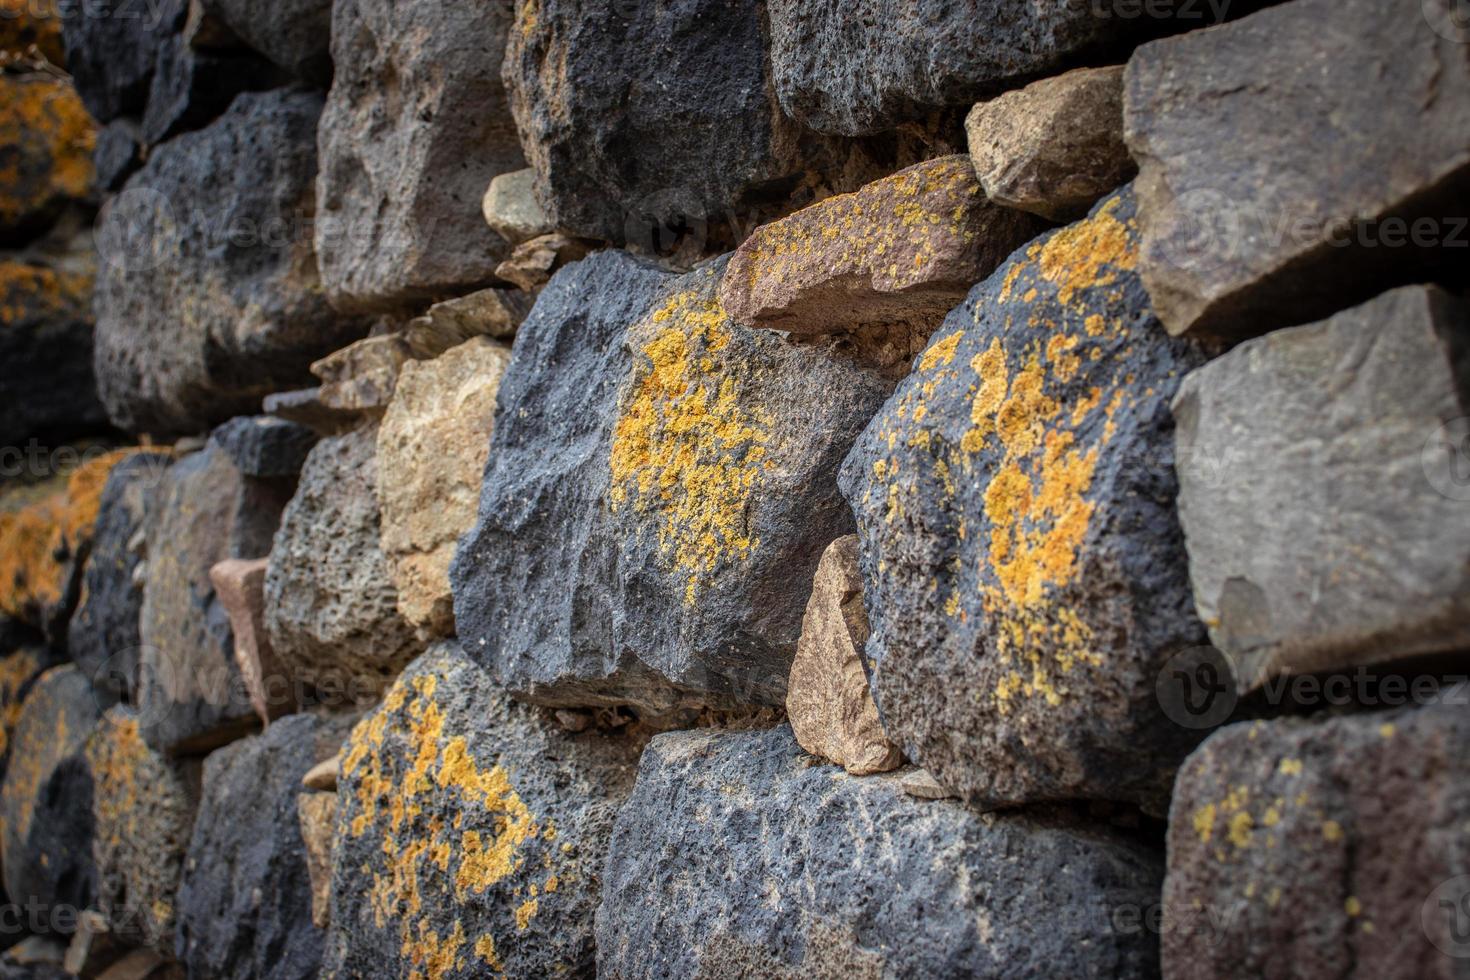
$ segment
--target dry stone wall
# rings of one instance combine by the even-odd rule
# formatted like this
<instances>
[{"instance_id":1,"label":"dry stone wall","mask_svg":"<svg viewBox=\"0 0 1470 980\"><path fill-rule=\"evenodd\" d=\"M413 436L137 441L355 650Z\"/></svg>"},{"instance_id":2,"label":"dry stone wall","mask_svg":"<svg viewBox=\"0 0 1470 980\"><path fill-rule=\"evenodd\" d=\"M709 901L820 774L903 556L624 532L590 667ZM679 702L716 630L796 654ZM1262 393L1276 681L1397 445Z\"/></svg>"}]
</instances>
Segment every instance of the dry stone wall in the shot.
<instances>
[{"instance_id":1,"label":"dry stone wall","mask_svg":"<svg viewBox=\"0 0 1470 980\"><path fill-rule=\"evenodd\" d=\"M1449 978L1470 976L1469 576L1470 514L1470 30L1457 0L661 0L0 0L0 979L158 980L773 977Z\"/></svg>"}]
</instances>

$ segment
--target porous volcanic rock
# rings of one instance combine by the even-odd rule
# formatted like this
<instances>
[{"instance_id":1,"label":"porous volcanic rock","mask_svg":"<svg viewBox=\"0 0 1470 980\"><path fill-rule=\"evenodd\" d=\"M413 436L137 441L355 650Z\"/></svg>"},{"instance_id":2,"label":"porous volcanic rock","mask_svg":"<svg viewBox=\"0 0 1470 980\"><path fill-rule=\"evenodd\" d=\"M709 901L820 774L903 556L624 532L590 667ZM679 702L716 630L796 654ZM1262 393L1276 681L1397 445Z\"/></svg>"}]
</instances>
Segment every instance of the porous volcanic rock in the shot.
<instances>
[{"instance_id":1,"label":"porous volcanic rock","mask_svg":"<svg viewBox=\"0 0 1470 980\"><path fill-rule=\"evenodd\" d=\"M335 72L319 132L322 165L317 184L321 209L316 222L316 246L326 293L340 309L407 309L426 300L442 300L494 282L494 268L508 251L505 241L487 225L476 206L493 176L525 166L500 79L501 56L513 17L510 3L398 3L393 0L335 0L332 16L332 49Z\"/></svg>"},{"instance_id":2,"label":"porous volcanic rock","mask_svg":"<svg viewBox=\"0 0 1470 980\"><path fill-rule=\"evenodd\" d=\"M591 975L594 960L593 923L608 839L618 807L632 788L641 741L595 730L572 735L539 709L513 701L452 643L435 646L404 672L379 709L358 725L346 749L339 786L338 837L325 977L405 975L429 961L445 980L463 980L496 971L512 976Z\"/></svg>"},{"instance_id":3,"label":"porous volcanic rock","mask_svg":"<svg viewBox=\"0 0 1470 980\"><path fill-rule=\"evenodd\" d=\"M1128 147L1140 166L1137 189L1144 246L1138 269L1165 325L1174 333L1203 332L1239 337L1322 317L1401 283L1423 281L1434 266L1463 272L1465 227L1447 216L1463 214L1462 202L1470 195L1470 144L1457 136L1470 128L1470 62L1450 20L1454 6L1444 0L1292 0L1218 28L1161 40L1139 47L1128 64L1125 82L1125 128Z\"/></svg>"},{"instance_id":4,"label":"porous volcanic rock","mask_svg":"<svg viewBox=\"0 0 1470 980\"><path fill-rule=\"evenodd\" d=\"M308 228L314 212L315 142L322 97L306 92L282 90L238 97L225 114L203 130L178 137L153 151L147 163L105 209L98 228L99 269L95 363L98 387L112 420L125 430L183 434L258 409L263 394L305 383L308 364L366 331L368 324L335 314L322 295Z\"/></svg>"},{"instance_id":5,"label":"porous volcanic rock","mask_svg":"<svg viewBox=\"0 0 1470 980\"><path fill-rule=\"evenodd\" d=\"M1165 334L1133 269L1139 250L1133 197L1127 189L1099 204L1089 218L1047 235L1019 251L948 316L914 369L857 443L842 469L841 484L857 516L872 637L867 645L875 695L889 735L945 786L983 807L1077 798L1111 799L1162 809L1174 769L1203 733L1170 721L1156 692L1156 678L1171 656L1204 643L1205 633L1193 612L1182 537L1174 507L1170 399L1183 374L1204 359L1195 344Z\"/></svg>"},{"instance_id":6,"label":"porous volcanic rock","mask_svg":"<svg viewBox=\"0 0 1470 980\"><path fill-rule=\"evenodd\" d=\"M680 278L620 252L600 252L557 273L522 326L503 381L477 525L463 540L451 572L458 630L465 647L517 695L556 705L631 703L654 712L686 702L782 704L810 581L823 547L853 528L834 478L839 461L890 389L885 381L816 350L790 345L774 333L742 327L726 316L716 296L724 262L715 262Z\"/></svg>"},{"instance_id":7,"label":"porous volcanic rock","mask_svg":"<svg viewBox=\"0 0 1470 980\"><path fill-rule=\"evenodd\" d=\"M92 154L95 143L95 126L70 83L42 74L6 74L0 75L0 160L6 161L0 172L0 243L17 244L45 229L66 202L85 197L91 190L93 175Z\"/></svg>"},{"instance_id":8,"label":"porous volcanic rock","mask_svg":"<svg viewBox=\"0 0 1470 980\"><path fill-rule=\"evenodd\" d=\"M258 478L296 478L318 437L311 429L267 415L236 417L212 432L212 439L228 453L243 475Z\"/></svg>"},{"instance_id":9,"label":"porous volcanic rock","mask_svg":"<svg viewBox=\"0 0 1470 980\"><path fill-rule=\"evenodd\" d=\"M1470 533L1463 519L1470 493L1464 482L1465 403L1470 402L1470 369L1463 360L1464 338L1470 334L1470 306L1435 287L1411 286L1392 291L1322 322L1275 332L1242 344L1187 376L1174 403L1180 506L1197 609L1215 645L1230 657L1243 691L1281 675L1345 670L1417 654L1464 650L1470 646L1470 590L1463 575Z\"/></svg>"},{"instance_id":10,"label":"porous volcanic rock","mask_svg":"<svg viewBox=\"0 0 1470 980\"><path fill-rule=\"evenodd\" d=\"M954 154L921 163L848 194L830 198L755 230L731 257L720 287L720 300L731 318L743 323L808 335L896 323L930 331L963 298L973 284L990 274L1013 250L1046 228L1040 220L988 202L968 157Z\"/></svg>"},{"instance_id":11,"label":"porous volcanic rock","mask_svg":"<svg viewBox=\"0 0 1470 980\"><path fill-rule=\"evenodd\" d=\"M1162 935L1164 975L1189 980L1227 976L1272 976L1284 968L1299 977L1452 978L1463 972L1458 965L1470 949L1455 918L1470 893L1470 862L1457 843L1470 816L1470 724L1461 705L1445 704L1317 721L1284 720L1233 725L1214 734L1181 767L1171 810Z\"/></svg>"},{"instance_id":12,"label":"porous volcanic rock","mask_svg":"<svg viewBox=\"0 0 1470 980\"><path fill-rule=\"evenodd\" d=\"M651 976L800 978L818 976L1147 976L1156 973L1156 937L1141 928L1130 934L1111 927L1117 908L1147 909L1156 905L1162 863L1156 851L1114 831L1061 815L980 815L955 802L917 801L903 792L898 774L858 777L812 762L783 726L759 732L683 731L656 736L642 757L636 788L620 813L609 850L597 920L598 976L614 979Z\"/></svg>"}]
</instances>

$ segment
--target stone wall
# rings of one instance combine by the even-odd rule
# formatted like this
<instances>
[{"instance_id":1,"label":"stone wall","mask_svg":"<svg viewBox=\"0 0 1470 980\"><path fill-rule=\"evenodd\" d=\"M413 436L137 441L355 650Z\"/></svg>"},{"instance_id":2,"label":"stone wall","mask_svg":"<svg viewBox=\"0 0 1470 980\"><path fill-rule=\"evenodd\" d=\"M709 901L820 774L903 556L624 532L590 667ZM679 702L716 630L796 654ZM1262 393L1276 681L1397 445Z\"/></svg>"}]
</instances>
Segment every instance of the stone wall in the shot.
<instances>
[{"instance_id":1,"label":"stone wall","mask_svg":"<svg viewBox=\"0 0 1470 980\"><path fill-rule=\"evenodd\" d=\"M0 978L46 978L895 977L1470 977L1470 264L1470 29L1458 0L1078 0L288 0L0 0Z\"/></svg>"}]
</instances>

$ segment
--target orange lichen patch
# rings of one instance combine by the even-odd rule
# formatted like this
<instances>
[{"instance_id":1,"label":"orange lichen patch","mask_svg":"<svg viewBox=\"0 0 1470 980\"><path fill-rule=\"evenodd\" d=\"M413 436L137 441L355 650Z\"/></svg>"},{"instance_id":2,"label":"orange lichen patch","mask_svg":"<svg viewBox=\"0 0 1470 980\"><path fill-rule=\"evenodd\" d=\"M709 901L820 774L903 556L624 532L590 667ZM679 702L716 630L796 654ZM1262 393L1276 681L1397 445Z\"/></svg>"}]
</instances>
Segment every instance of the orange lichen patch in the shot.
<instances>
[{"instance_id":1,"label":"orange lichen patch","mask_svg":"<svg viewBox=\"0 0 1470 980\"><path fill-rule=\"evenodd\" d=\"M504 968L498 957L493 937L487 933L478 938L474 946L474 954L496 972L503 972Z\"/></svg>"},{"instance_id":2,"label":"orange lichen patch","mask_svg":"<svg viewBox=\"0 0 1470 980\"><path fill-rule=\"evenodd\" d=\"M918 368L922 372L932 371L937 367L950 365L954 357L959 343L963 338L964 330L954 332L934 343L923 355Z\"/></svg>"},{"instance_id":3,"label":"orange lichen patch","mask_svg":"<svg viewBox=\"0 0 1470 980\"><path fill-rule=\"evenodd\" d=\"M641 349L647 362L637 368L630 386L631 395L616 426L609 463L611 478L610 504L615 512L627 507L656 518L660 552L671 568L685 576L685 602L692 604L723 562L747 559L759 545L747 523L748 504L766 466L769 420L742 402L739 375L720 364L716 355L730 343L730 323L718 301L697 290L675 293L634 330L634 335L654 333Z\"/></svg>"},{"instance_id":4,"label":"orange lichen patch","mask_svg":"<svg viewBox=\"0 0 1470 980\"><path fill-rule=\"evenodd\" d=\"M1137 265L1138 249L1129 227L1114 216L1121 199L1115 197L1089 218L1056 232L1041 248L1037 260L1041 276L1057 287L1059 301L1065 305L1081 290L1107 286L1115 281L1117 272L1131 270Z\"/></svg>"},{"instance_id":5,"label":"orange lichen patch","mask_svg":"<svg viewBox=\"0 0 1470 980\"><path fill-rule=\"evenodd\" d=\"M92 153L96 142L96 127L70 83L43 75L0 75L0 226L15 225L59 198L81 198L89 191L93 177Z\"/></svg>"},{"instance_id":6,"label":"orange lichen patch","mask_svg":"<svg viewBox=\"0 0 1470 980\"><path fill-rule=\"evenodd\" d=\"M21 691L36 674L40 666L40 659L33 651L16 651L0 660L0 759L9 751L9 740L19 719L22 706Z\"/></svg>"},{"instance_id":7,"label":"orange lichen patch","mask_svg":"<svg viewBox=\"0 0 1470 980\"><path fill-rule=\"evenodd\" d=\"M51 0L0 0L0 63L32 63L42 59L58 66L64 65L65 61L61 30L61 19L56 3Z\"/></svg>"},{"instance_id":8,"label":"orange lichen patch","mask_svg":"<svg viewBox=\"0 0 1470 980\"><path fill-rule=\"evenodd\" d=\"M29 716L8 762L3 789L5 811L16 816L13 825L6 827L0 820L0 830L12 841L27 841L43 781L59 762L79 751L87 733L80 728L82 722L71 702L54 696L53 689L67 683L64 675L77 673L75 667L67 665L48 670L39 680L26 700L27 707L35 701L37 716L46 721L45 731L39 731Z\"/></svg>"},{"instance_id":9,"label":"orange lichen patch","mask_svg":"<svg viewBox=\"0 0 1470 980\"><path fill-rule=\"evenodd\" d=\"M411 965L406 980L441 980L448 975L463 968L465 959L459 952L466 942L462 925L456 921L450 934L441 938L432 927L428 918L419 919L416 931L411 931L404 938L401 952Z\"/></svg>"},{"instance_id":10,"label":"orange lichen patch","mask_svg":"<svg viewBox=\"0 0 1470 980\"><path fill-rule=\"evenodd\" d=\"M0 329L13 328L25 323L42 322L62 317L83 316L92 290L92 278L86 274L58 272L48 267L14 260L0 260Z\"/></svg>"}]
</instances>

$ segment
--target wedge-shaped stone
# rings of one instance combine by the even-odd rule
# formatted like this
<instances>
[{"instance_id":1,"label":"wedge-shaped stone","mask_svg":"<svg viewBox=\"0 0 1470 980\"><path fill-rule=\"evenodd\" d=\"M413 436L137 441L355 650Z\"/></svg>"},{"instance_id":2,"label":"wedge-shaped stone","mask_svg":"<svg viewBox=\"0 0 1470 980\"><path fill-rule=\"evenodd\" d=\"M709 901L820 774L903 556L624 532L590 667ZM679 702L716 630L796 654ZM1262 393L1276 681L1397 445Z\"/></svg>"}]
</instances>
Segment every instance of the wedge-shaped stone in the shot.
<instances>
[{"instance_id":1,"label":"wedge-shaped stone","mask_svg":"<svg viewBox=\"0 0 1470 980\"><path fill-rule=\"evenodd\" d=\"M1204 359L1191 343L1170 338L1158 323L1135 273L1138 245L1132 194L1125 190L1101 203L1089 218L1043 237L1017 253L949 315L916 365L843 464L841 483L858 518L875 694L889 734L945 787L985 807L1078 797L1132 801L1162 810L1172 772L1200 735L1169 721L1156 694L1156 675L1173 654L1203 642L1205 631L1193 615L1183 543L1176 515L1169 401L1183 373Z\"/></svg>"},{"instance_id":2,"label":"wedge-shaped stone","mask_svg":"<svg viewBox=\"0 0 1470 980\"><path fill-rule=\"evenodd\" d=\"M219 601L229 618L232 632L235 663L242 684L257 715L263 724L296 711L298 707L297 692L286 670L275 654L265 630L264 586L269 560L263 557L254 559L227 559L211 567L210 579Z\"/></svg>"},{"instance_id":3,"label":"wedge-shaped stone","mask_svg":"<svg viewBox=\"0 0 1470 980\"><path fill-rule=\"evenodd\" d=\"M666 711L682 702L781 704L810 583L822 548L851 529L851 516L835 485L838 462L889 391L888 383L812 348L795 347L773 333L745 328L727 317L716 298L721 262L677 278L619 252L603 252L562 270L546 288L520 331L504 380L476 527L463 541L451 572L459 637L517 695L556 705L632 703L648 711Z\"/></svg>"}]
</instances>

